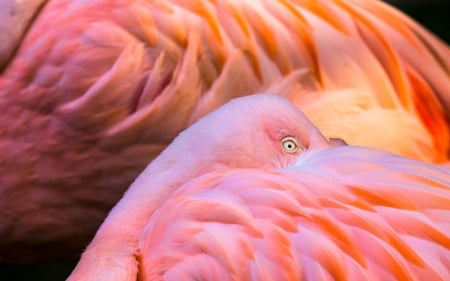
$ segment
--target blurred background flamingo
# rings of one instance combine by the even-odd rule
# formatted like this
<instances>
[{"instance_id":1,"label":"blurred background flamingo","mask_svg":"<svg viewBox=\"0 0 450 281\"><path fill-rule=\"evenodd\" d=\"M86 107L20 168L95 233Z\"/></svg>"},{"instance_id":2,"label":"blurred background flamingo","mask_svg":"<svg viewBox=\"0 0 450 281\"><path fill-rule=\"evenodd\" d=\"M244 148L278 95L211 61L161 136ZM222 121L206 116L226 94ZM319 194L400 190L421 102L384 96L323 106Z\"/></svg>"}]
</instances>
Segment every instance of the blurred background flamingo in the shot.
<instances>
[{"instance_id":1,"label":"blurred background flamingo","mask_svg":"<svg viewBox=\"0 0 450 281\"><path fill-rule=\"evenodd\" d=\"M349 143L375 147L427 162L442 162L448 160L449 140L448 116L449 100L449 47L404 15L378 1L257 1L224 1L215 6L205 1L2 1L0 27L2 31L0 91L0 147L2 154L0 165L0 260L21 262L41 260L72 259L83 249L106 214L137 175L178 133L197 119L233 97L261 91L270 91L287 97L305 112L327 137L341 137Z\"/></svg>"},{"instance_id":2,"label":"blurred background flamingo","mask_svg":"<svg viewBox=\"0 0 450 281\"><path fill-rule=\"evenodd\" d=\"M334 149L297 108L278 96L260 94L236 99L199 121L177 137L170 146L143 171L108 216L68 281L101 280L378 280L446 280L450 273L450 220L450 170L395 156L385 152L362 147L342 146Z\"/></svg>"}]
</instances>

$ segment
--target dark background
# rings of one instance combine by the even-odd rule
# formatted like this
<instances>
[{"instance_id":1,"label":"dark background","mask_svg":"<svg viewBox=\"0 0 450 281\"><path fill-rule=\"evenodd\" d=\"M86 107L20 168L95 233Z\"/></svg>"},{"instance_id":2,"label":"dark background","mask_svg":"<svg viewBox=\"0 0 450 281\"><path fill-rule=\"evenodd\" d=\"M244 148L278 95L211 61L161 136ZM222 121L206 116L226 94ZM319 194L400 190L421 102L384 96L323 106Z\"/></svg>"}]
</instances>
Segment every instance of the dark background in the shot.
<instances>
[{"instance_id":1,"label":"dark background","mask_svg":"<svg viewBox=\"0 0 450 281\"><path fill-rule=\"evenodd\" d=\"M449 44L450 40L450 0L390 0L389 2L412 17ZM27 280L40 281L51 281L64 280L75 266L76 262L62 262L58 263L33 265L16 265L0 264L0 280L5 281L23 281Z\"/></svg>"},{"instance_id":2,"label":"dark background","mask_svg":"<svg viewBox=\"0 0 450 281\"><path fill-rule=\"evenodd\" d=\"M450 43L450 0L388 0L384 2L390 3L398 8L422 24L448 44Z\"/></svg>"}]
</instances>

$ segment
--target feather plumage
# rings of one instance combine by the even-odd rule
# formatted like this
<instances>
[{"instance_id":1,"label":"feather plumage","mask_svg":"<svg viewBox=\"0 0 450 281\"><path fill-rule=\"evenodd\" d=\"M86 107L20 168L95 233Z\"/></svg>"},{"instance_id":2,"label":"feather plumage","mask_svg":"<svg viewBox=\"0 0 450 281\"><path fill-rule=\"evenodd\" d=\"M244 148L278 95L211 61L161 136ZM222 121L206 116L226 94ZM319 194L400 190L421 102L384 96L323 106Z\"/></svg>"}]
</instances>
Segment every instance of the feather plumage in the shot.
<instances>
[{"instance_id":1,"label":"feather plumage","mask_svg":"<svg viewBox=\"0 0 450 281\"><path fill-rule=\"evenodd\" d=\"M257 92L268 91L287 97L307 114L327 137L339 137L351 144L371 146L428 162L448 162L449 140L449 47L407 17L383 3L371 0L295 1L203 1L147 1L75 0L22 2L10 0L8 5L20 12L15 16L2 16L1 30L22 32L1 43L2 67L0 78L0 182L1 189L0 204L0 252L3 259L44 259L60 256L59 244L71 245L65 253L72 258L89 239L108 211L138 174L186 127L232 98ZM47 232L54 232L54 238L47 237Z\"/></svg>"}]
</instances>

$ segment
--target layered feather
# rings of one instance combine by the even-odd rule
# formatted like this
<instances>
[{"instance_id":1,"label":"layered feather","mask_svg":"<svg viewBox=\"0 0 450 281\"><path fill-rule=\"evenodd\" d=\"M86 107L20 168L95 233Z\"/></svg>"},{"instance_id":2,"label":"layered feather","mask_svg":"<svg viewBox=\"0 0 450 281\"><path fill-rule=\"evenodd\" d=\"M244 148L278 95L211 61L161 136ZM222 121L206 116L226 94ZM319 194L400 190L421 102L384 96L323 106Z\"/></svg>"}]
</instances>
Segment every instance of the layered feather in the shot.
<instances>
[{"instance_id":1,"label":"layered feather","mask_svg":"<svg viewBox=\"0 0 450 281\"><path fill-rule=\"evenodd\" d=\"M49 258L61 255L58 244L75 245L65 252L72 258L90 238L109 210L137 175L180 132L199 118L234 97L264 91L286 96L306 113L328 137L341 137L351 144L368 145L427 162L442 162L449 159L449 49L447 45L405 16L381 2L365 0L314 1L308 0L211 1L79 0L62 0L30 3L8 2L19 13L2 17L1 30L16 30L20 34L8 35L12 41L1 43L0 52L3 56L0 80L0 189L0 255L8 259L41 259L42 252Z\"/></svg>"},{"instance_id":2,"label":"layered feather","mask_svg":"<svg viewBox=\"0 0 450 281\"><path fill-rule=\"evenodd\" d=\"M269 170L233 170L208 174L187 183L172 195L160 209L151 217L141 238L139 259L140 265L139 280L367 280L446 280L450 273L450 170L398 157L376 150L351 146L331 148L305 154L295 166L283 171Z\"/></svg>"}]
</instances>

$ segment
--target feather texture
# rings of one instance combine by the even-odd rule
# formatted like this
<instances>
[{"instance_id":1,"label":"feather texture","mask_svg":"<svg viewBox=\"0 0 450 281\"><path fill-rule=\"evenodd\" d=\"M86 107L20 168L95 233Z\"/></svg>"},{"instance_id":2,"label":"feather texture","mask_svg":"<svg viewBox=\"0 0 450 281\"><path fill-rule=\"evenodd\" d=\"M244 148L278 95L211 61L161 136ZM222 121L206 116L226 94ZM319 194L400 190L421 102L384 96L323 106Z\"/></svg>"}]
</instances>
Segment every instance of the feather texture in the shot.
<instances>
[{"instance_id":1,"label":"feather texture","mask_svg":"<svg viewBox=\"0 0 450 281\"><path fill-rule=\"evenodd\" d=\"M259 92L270 92L286 97L303 110L327 137L343 138L349 144L371 146L419 160L438 163L448 161L449 143L449 87L450 51L447 45L401 13L381 2L373 0L290 0L227 1L143 0L63 0L59 1L7 1L8 5L19 11L16 16L1 16L0 30L16 31L0 44L2 70L0 76L0 189L0 260L63 258L58 245L68 245L67 257L74 257L90 238L107 213L139 173L184 129L232 98Z\"/></svg>"}]
</instances>

